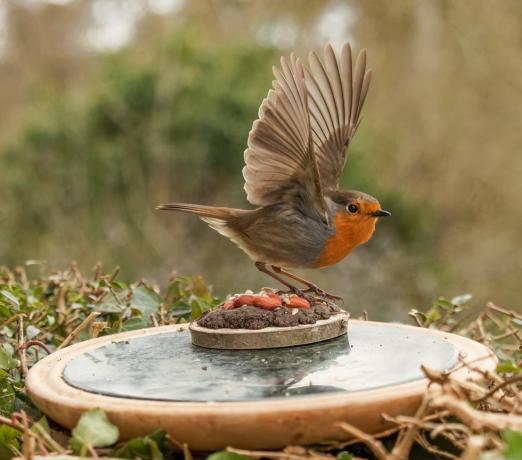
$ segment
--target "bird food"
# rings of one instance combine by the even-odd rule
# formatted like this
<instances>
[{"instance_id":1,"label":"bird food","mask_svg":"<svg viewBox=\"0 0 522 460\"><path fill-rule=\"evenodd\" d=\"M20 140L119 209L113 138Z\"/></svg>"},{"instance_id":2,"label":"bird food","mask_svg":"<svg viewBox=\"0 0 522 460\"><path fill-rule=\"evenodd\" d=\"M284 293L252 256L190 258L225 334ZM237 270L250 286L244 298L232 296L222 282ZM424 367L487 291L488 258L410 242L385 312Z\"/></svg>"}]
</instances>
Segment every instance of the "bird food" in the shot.
<instances>
[{"instance_id":1,"label":"bird food","mask_svg":"<svg viewBox=\"0 0 522 460\"><path fill-rule=\"evenodd\" d=\"M250 292L229 297L222 305L215 310L206 313L190 327L193 343L207 348L244 349L274 348L314 343L330 339L346 333L348 320L348 315L336 305L326 299L310 298L293 294L281 293L266 288L258 294Z\"/></svg>"}]
</instances>

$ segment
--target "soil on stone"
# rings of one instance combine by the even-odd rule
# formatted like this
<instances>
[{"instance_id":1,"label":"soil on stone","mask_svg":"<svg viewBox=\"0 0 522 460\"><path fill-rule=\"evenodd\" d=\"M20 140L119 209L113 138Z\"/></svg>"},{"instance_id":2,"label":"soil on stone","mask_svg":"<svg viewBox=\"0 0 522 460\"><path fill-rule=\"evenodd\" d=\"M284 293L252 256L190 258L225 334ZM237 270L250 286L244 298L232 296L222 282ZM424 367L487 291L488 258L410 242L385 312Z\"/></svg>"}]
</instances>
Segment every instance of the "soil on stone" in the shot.
<instances>
[{"instance_id":1,"label":"soil on stone","mask_svg":"<svg viewBox=\"0 0 522 460\"><path fill-rule=\"evenodd\" d=\"M319 303L307 309L295 309L284 307L278 308L274 310L266 310L252 306L245 306L230 310L217 309L206 313L197 321L197 325L211 329L229 328L236 329L245 329L256 330L268 327L285 327L309 324L314 324L317 320L327 319L331 316L343 311L338 307L330 304Z\"/></svg>"}]
</instances>

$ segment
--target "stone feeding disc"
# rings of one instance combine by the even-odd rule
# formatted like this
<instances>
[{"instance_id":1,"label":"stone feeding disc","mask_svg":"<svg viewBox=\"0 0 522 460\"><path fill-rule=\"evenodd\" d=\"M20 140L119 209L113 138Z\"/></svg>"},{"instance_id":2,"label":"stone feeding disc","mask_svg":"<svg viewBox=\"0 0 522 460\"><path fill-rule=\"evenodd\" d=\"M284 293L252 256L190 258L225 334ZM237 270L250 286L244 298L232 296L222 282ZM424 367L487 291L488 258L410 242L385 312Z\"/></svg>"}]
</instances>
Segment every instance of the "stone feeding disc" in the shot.
<instances>
[{"instance_id":1,"label":"stone feeding disc","mask_svg":"<svg viewBox=\"0 0 522 460\"><path fill-rule=\"evenodd\" d=\"M347 333L349 315L345 313L338 313L327 319L319 320L314 323L287 327L269 327L257 330L221 328L217 330L199 326L196 322L191 323L189 328L192 338L192 344L206 348L238 350L278 348L296 346L315 343L339 337Z\"/></svg>"}]
</instances>

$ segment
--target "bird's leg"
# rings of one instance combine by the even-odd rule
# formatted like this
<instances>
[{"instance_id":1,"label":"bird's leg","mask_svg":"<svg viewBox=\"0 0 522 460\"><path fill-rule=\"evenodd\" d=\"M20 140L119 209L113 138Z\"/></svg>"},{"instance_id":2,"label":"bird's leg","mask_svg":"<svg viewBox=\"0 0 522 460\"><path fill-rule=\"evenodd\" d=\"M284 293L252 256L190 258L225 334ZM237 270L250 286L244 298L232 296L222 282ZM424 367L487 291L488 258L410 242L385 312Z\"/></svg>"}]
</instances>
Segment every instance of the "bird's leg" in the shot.
<instances>
[{"instance_id":1,"label":"bird's leg","mask_svg":"<svg viewBox=\"0 0 522 460\"><path fill-rule=\"evenodd\" d=\"M307 291L308 291L331 300L336 300L341 301L344 300L340 297L329 293L318 287L318 286L311 282L292 273L285 270L281 267L273 265L271 267L274 272L282 275L294 280L307 286Z\"/></svg>"},{"instance_id":2,"label":"bird's leg","mask_svg":"<svg viewBox=\"0 0 522 460\"><path fill-rule=\"evenodd\" d=\"M300 296L304 296L301 290L273 272L269 270L266 264L258 261L259 262L255 262L255 265L258 270L268 275L282 284L288 288L292 292ZM274 269L274 266L271 267Z\"/></svg>"}]
</instances>

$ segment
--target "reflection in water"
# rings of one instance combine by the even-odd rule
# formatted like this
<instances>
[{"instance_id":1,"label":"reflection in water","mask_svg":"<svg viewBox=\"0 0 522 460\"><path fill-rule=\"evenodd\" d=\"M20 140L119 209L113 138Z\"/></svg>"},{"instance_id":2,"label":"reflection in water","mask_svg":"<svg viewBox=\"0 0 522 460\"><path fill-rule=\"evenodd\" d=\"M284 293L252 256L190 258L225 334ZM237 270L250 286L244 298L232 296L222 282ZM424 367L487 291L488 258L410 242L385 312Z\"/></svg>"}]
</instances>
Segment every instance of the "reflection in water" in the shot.
<instances>
[{"instance_id":1,"label":"reflection in water","mask_svg":"<svg viewBox=\"0 0 522 460\"><path fill-rule=\"evenodd\" d=\"M149 399L188 401L233 401L295 396L342 391L355 391L383 386L421 378L420 363L435 369L446 370L457 364L457 351L450 343L414 329L407 330L367 323L349 325L350 343L346 335L330 341L297 347L263 350L213 350L192 346L188 332L174 332L136 338L103 346L73 359L64 370L64 379L73 386L101 394Z\"/></svg>"}]
</instances>

